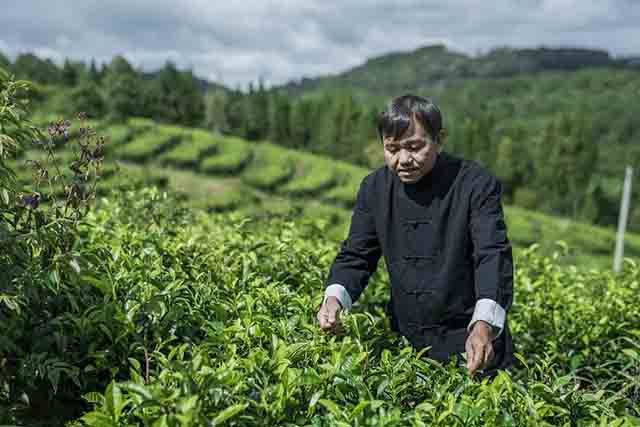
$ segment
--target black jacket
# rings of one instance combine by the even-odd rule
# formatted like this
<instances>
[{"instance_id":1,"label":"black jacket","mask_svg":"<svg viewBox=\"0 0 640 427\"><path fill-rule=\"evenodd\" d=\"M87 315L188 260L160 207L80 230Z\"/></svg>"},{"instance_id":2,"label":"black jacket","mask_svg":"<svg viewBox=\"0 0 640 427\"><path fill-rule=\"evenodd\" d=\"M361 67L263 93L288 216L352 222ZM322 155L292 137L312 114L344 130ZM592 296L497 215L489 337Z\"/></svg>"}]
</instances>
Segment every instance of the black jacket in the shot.
<instances>
[{"instance_id":1,"label":"black jacket","mask_svg":"<svg viewBox=\"0 0 640 427\"><path fill-rule=\"evenodd\" d=\"M501 201L501 185L497 178L478 163L441 152L430 173L414 184L404 184L396 174L384 165L364 178L359 189L348 236L342 244L326 279L325 286L336 283L344 286L354 302L359 298L376 268L380 257L384 255L391 284L391 295L388 311L394 329L404 335L416 347L432 346L429 356L445 361L451 355L463 353L467 334L466 328L471 319L476 301L483 298L492 299L508 311L512 303L513 287L513 269L512 248L508 239ZM502 333L494 342L495 359L489 369L509 367L513 361L513 346L507 319Z\"/></svg>"}]
</instances>

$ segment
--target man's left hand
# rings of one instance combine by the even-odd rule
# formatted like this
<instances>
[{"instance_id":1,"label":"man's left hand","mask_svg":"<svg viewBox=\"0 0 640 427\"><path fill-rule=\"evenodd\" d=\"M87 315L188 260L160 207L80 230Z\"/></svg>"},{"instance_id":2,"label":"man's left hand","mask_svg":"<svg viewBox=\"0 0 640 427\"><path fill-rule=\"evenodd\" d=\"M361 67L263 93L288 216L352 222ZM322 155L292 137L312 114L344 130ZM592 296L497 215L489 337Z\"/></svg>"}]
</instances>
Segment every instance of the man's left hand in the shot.
<instances>
[{"instance_id":1,"label":"man's left hand","mask_svg":"<svg viewBox=\"0 0 640 427\"><path fill-rule=\"evenodd\" d=\"M494 356L492 341L494 337L494 333L491 326L486 322L480 320L475 322L469 336L466 341L465 347L467 356L467 366L469 373L473 376L477 370L482 369L487 366Z\"/></svg>"}]
</instances>

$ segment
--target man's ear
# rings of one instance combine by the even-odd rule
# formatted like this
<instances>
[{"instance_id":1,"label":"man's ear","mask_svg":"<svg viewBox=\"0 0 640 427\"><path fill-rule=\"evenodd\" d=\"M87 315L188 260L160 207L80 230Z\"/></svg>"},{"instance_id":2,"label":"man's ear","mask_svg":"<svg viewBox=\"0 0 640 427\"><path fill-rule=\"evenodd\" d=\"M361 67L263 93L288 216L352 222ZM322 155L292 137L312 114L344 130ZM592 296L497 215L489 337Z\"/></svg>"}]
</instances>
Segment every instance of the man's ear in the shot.
<instances>
[{"instance_id":1,"label":"man's ear","mask_svg":"<svg viewBox=\"0 0 640 427\"><path fill-rule=\"evenodd\" d=\"M442 128L438 133L437 138L437 145L438 152L439 154L442 150L444 143L445 145L446 139L448 134L446 129Z\"/></svg>"}]
</instances>

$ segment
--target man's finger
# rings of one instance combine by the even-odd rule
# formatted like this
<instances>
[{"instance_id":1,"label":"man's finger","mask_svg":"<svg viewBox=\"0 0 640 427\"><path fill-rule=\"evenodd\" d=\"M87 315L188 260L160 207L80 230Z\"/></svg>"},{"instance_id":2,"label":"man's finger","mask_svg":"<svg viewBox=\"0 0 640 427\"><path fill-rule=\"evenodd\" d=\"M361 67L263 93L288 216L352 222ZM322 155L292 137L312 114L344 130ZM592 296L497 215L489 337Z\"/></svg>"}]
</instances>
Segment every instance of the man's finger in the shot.
<instances>
[{"instance_id":1,"label":"man's finger","mask_svg":"<svg viewBox=\"0 0 640 427\"><path fill-rule=\"evenodd\" d=\"M336 314L334 310L328 310L328 314L327 319L328 319L328 323L333 325L334 324L336 323Z\"/></svg>"},{"instance_id":2,"label":"man's finger","mask_svg":"<svg viewBox=\"0 0 640 427\"><path fill-rule=\"evenodd\" d=\"M467 370L471 370L472 363L474 358L474 354L475 354L471 340L472 339L468 339L465 345L466 349L467 357Z\"/></svg>"},{"instance_id":3,"label":"man's finger","mask_svg":"<svg viewBox=\"0 0 640 427\"><path fill-rule=\"evenodd\" d=\"M476 345L475 344L474 349L473 359L471 363L470 374L474 375L477 370L479 369L482 362L484 358L484 346L480 345Z\"/></svg>"},{"instance_id":4,"label":"man's finger","mask_svg":"<svg viewBox=\"0 0 640 427\"><path fill-rule=\"evenodd\" d=\"M329 326L326 321L326 319L323 314L320 314L319 317L318 321L319 319L320 327L323 329L327 329Z\"/></svg>"},{"instance_id":5,"label":"man's finger","mask_svg":"<svg viewBox=\"0 0 640 427\"><path fill-rule=\"evenodd\" d=\"M489 364L492 360L494 356L494 352L492 344L487 344L485 354L484 353L483 367L485 367L489 365Z\"/></svg>"},{"instance_id":6,"label":"man's finger","mask_svg":"<svg viewBox=\"0 0 640 427\"><path fill-rule=\"evenodd\" d=\"M318 313L317 317L320 324L320 327L325 330L331 327L331 325L329 324L325 306L324 305Z\"/></svg>"}]
</instances>

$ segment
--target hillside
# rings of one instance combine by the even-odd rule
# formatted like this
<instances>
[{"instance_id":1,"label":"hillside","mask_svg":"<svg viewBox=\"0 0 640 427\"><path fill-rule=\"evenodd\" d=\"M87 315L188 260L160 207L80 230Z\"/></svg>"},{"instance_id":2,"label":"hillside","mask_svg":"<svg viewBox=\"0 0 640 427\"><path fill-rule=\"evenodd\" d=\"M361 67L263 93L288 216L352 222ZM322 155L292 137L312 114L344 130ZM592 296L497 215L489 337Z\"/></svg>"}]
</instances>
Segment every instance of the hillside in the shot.
<instances>
[{"instance_id":1,"label":"hillside","mask_svg":"<svg viewBox=\"0 0 640 427\"><path fill-rule=\"evenodd\" d=\"M391 53L368 59L363 64L338 74L305 79L288 83L278 87L293 95L301 95L311 91L339 88L354 90L365 93L390 95L410 91L419 91L426 88L432 89L458 83L465 79L509 77L534 74L547 71L574 71L586 68L602 67L640 69L640 64L633 58L614 59L604 50L573 48L530 48L526 49L506 48L493 49L486 54L474 57L449 50L445 45L432 45L418 48L412 51Z\"/></svg>"},{"instance_id":2,"label":"hillside","mask_svg":"<svg viewBox=\"0 0 640 427\"><path fill-rule=\"evenodd\" d=\"M379 165L381 154L375 130L375 118L390 96L409 91L434 98L442 108L449 133L447 149L466 158L478 160L497 173L505 184L507 202L516 206L608 227L616 226L624 166L629 165L640 170L640 145L635 143L640 136L640 104L636 102L640 81L637 58L612 58L607 52L584 49L496 49L485 55L471 57L450 51L442 46L428 46L412 52L396 53L375 58L345 73L315 79L308 84L291 84L297 88L291 93L287 86L267 90L256 84L248 94L216 88L203 95L201 83L189 72L181 72L169 63L156 73L141 75L119 56L101 70L81 64L69 64L61 69L48 67L34 55L23 55L9 68L45 82L48 74L56 85L37 87L35 99L39 110L70 116L82 110L95 118L123 121L134 114L167 124L198 126L251 141L269 140L281 146L309 152L367 167ZM633 184L632 207L629 228L640 233L640 185Z\"/></svg>"},{"instance_id":3,"label":"hillside","mask_svg":"<svg viewBox=\"0 0 640 427\"><path fill-rule=\"evenodd\" d=\"M244 215L256 217L276 216L323 221L330 238L337 242L345 238L348 231L351 211L360 182L371 170L325 157L289 149L264 141L259 143L218 135L199 129L162 125L146 119L132 118L125 124L108 124L94 123L99 133L108 136L107 156L113 160L105 167L105 179L100 188L103 193L113 186L132 185L133 180L140 179L155 185L166 186L181 194L187 206L212 212L237 211ZM609 268L614 244L614 230L542 214L514 206L505 206L510 238L519 250L536 242L545 254L559 249L554 242L561 240L567 243L570 249L564 258L566 262L586 266ZM627 234L626 256L640 256L640 236ZM29 170L22 169L23 183L29 180ZM38 158L38 152L30 151L23 158ZM62 156L71 156L71 152L60 150Z\"/></svg>"}]
</instances>

